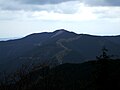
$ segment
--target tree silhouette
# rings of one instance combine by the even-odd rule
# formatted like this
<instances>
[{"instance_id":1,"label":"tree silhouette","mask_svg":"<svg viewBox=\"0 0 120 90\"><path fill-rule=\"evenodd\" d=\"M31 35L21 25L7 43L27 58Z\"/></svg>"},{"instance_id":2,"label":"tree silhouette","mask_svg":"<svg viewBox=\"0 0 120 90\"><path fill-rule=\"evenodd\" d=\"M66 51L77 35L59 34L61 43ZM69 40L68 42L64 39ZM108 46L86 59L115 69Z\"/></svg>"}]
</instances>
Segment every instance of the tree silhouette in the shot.
<instances>
[{"instance_id":1,"label":"tree silhouette","mask_svg":"<svg viewBox=\"0 0 120 90\"><path fill-rule=\"evenodd\" d=\"M96 84L97 88L97 90L105 90L106 89L107 90L108 86L107 84L108 82L107 83L108 79L108 73L109 61L111 57L112 56L108 55L108 49L104 46L102 49L102 54L100 56L96 56L96 57L98 61L97 62L97 69L96 73L97 75L96 82L97 86Z\"/></svg>"},{"instance_id":2,"label":"tree silhouette","mask_svg":"<svg viewBox=\"0 0 120 90\"><path fill-rule=\"evenodd\" d=\"M102 54L100 56L96 56L97 59L100 60L106 60L110 59L110 58L112 55L111 56L107 54L108 50L105 46L102 48Z\"/></svg>"}]
</instances>

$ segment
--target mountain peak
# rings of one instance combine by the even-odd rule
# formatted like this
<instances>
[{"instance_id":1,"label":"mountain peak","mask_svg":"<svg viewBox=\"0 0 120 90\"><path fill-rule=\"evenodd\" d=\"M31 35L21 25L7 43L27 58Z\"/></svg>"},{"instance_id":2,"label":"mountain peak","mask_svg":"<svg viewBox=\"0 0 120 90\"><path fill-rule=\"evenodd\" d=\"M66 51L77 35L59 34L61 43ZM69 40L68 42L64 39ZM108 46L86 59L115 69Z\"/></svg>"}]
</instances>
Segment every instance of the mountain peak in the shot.
<instances>
[{"instance_id":1,"label":"mountain peak","mask_svg":"<svg viewBox=\"0 0 120 90\"><path fill-rule=\"evenodd\" d=\"M52 38L57 36L65 32L66 31L61 30L57 30L53 36L52 37Z\"/></svg>"},{"instance_id":2,"label":"mountain peak","mask_svg":"<svg viewBox=\"0 0 120 90\"><path fill-rule=\"evenodd\" d=\"M58 30L57 30L53 32L54 34L52 37L52 38L60 35L64 33L68 33L70 32L64 29L60 29Z\"/></svg>"},{"instance_id":3,"label":"mountain peak","mask_svg":"<svg viewBox=\"0 0 120 90\"><path fill-rule=\"evenodd\" d=\"M64 29L59 29L53 32L56 32L54 33L61 32L70 32Z\"/></svg>"}]
</instances>

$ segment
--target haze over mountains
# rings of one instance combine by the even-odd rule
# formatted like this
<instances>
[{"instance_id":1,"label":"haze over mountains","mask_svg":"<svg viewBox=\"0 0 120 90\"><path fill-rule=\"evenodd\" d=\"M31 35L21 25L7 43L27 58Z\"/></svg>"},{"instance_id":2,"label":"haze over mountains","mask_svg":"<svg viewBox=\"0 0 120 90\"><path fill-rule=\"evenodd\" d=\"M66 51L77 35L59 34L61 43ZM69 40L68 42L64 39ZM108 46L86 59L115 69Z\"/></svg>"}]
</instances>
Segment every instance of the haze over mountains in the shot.
<instances>
[{"instance_id":1,"label":"haze over mountains","mask_svg":"<svg viewBox=\"0 0 120 90\"><path fill-rule=\"evenodd\" d=\"M14 70L24 63L44 63L52 65L57 65L65 63L79 63L84 62L90 60L94 60L96 57L97 56L101 54L101 50L104 46L109 50L108 54L117 56L118 58L120 55L120 36L95 36L84 34L77 34L73 32L70 32L66 30L62 29L52 32L48 32L38 33L32 34L20 39L4 41L0 41L0 70Z\"/></svg>"},{"instance_id":2,"label":"haze over mountains","mask_svg":"<svg viewBox=\"0 0 120 90\"><path fill-rule=\"evenodd\" d=\"M8 38L0 38L0 41L5 41L17 39L22 37L10 37Z\"/></svg>"}]
</instances>

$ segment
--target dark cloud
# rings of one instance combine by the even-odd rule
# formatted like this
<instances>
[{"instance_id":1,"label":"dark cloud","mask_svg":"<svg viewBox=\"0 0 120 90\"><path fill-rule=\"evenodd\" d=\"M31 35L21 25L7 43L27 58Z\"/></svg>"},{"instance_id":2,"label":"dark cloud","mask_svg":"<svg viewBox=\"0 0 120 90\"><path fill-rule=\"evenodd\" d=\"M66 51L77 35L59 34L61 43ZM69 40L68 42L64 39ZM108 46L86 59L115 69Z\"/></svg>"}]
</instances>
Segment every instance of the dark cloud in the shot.
<instances>
[{"instance_id":1,"label":"dark cloud","mask_svg":"<svg viewBox=\"0 0 120 90\"><path fill-rule=\"evenodd\" d=\"M91 6L120 6L120 0L83 0L83 2Z\"/></svg>"},{"instance_id":2,"label":"dark cloud","mask_svg":"<svg viewBox=\"0 0 120 90\"><path fill-rule=\"evenodd\" d=\"M21 0L22 3L31 4L38 4L42 5L47 4L56 4L64 2L73 1L80 1L78 0Z\"/></svg>"},{"instance_id":3,"label":"dark cloud","mask_svg":"<svg viewBox=\"0 0 120 90\"><path fill-rule=\"evenodd\" d=\"M109 5L114 6L120 6L120 0L105 0L107 1Z\"/></svg>"},{"instance_id":4,"label":"dark cloud","mask_svg":"<svg viewBox=\"0 0 120 90\"><path fill-rule=\"evenodd\" d=\"M73 1L73 2L76 1L80 1L78 0L5 0L7 1L1 0L3 1L0 0L0 9L3 10L13 10L11 11L16 10L23 10L27 11L25 10L36 11L47 10L48 11L55 8L57 7L53 5L56 5L62 3ZM69 7L69 6L67 3L68 7ZM67 7L62 7L65 8ZM69 11L71 11L70 9ZM74 9L74 6L73 7Z\"/></svg>"},{"instance_id":5,"label":"dark cloud","mask_svg":"<svg viewBox=\"0 0 120 90\"><path fill-rule=\"evenodd\" d=\"M71 14L75 13L78 9L78 6L75 5L79 3L80 2L77 0L7 0L7 2L6 4L4 0L1 4L0 2L0 8L1 10L16 11L22 10L27 11L43 11L52 12L50 11L60 13ZM74 2L77 1L78 1L78 2Z\"/></svg>"},{"instance_id":6,"label":"dark cloud","mask_svg":"<svg viewBox=\"0 0 120 90\"><path fill-rule=\"evenodd\" d=\"M57 5L61 3L65 3L66 5L61 6L60 9L61 9L62 6L62 11L63 9L64 11L62 12L67 13L73 13L77 10L74 9L77 9L75 5L74 6L74 2L73 5L70 3L70 5L66 4L65 2L71 2L71 1L73 2L78 1L76 2L79 3L84 3L90 6L119 6L120 8L120 0L0 0L0 9L3 10L28 10L33 11L37 10L38 11L45 10L50 11L57 8L53 7L55 6L53 5ZM54 6L46 6L48 5L52 5ZM71 6L70 7L70 8L67 7ZM56 7L58 8L60 7Z\"/></svg>"},{"instance_id":7,"label":"dark cloud","mask_svg":"<svg viewBox=\"0 0 120 90\"><path fill-rule=\"evenodd\" d=\"M19 2L26 4L37 4L41 5L48 4L56 4L64 2L74 1L78 1L83 2L89 5L94 6L120 6L120 0L19 0Z\"/></svg>"}]
</instances>

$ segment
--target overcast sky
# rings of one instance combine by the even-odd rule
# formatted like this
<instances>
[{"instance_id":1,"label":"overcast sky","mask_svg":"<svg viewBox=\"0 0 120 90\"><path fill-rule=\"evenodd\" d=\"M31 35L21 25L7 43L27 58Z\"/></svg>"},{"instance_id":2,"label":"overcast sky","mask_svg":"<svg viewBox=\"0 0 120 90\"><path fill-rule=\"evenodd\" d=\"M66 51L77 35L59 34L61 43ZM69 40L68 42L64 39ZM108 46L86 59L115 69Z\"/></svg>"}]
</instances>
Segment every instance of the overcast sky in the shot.
<instances>
[{"instance_id":1,"label":"overcast sky","mask_svg":"<svg viewBox=\"0 0 120 90\"><path fill-rule=\"evenodd\" d=\"M80 34L80 33L96 35L120 35L120 0L0 0L0 38L15 37L19 37L27 35L32 33L45 32L50 32L55 30L64 28L70 31L73 31Z\"/></svg>"}]
</instances>

